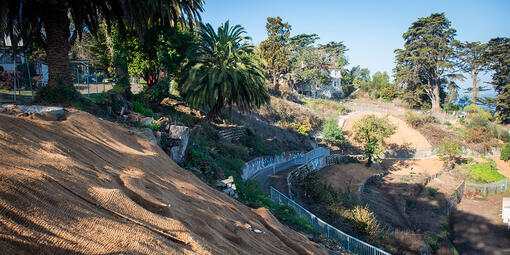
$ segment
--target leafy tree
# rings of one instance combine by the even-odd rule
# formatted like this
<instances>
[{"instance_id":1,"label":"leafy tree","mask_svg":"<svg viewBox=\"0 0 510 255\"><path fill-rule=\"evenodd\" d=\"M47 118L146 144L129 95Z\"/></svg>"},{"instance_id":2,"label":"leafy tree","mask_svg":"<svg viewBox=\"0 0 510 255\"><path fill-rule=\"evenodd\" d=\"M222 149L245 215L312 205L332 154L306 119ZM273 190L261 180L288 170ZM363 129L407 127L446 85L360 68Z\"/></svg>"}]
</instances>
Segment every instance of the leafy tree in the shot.
<instances>
[{"instance_id":1,"label":"leafy tree","mask_svg":"<svg viewBox=\"0 0 510 255\"><path fill-rule=\"evenodd\" d=\"M120 33L123 34L125 25L135 28L140 35L155 23L154 21L159 20L172 26L178 23L186 23L191 24L199 18L199 14L202 10L203 0L161 1L108 0L104 1L97 0L75 1L65 0L43 1L29 0L31 1L13 0L0 5L1 18L0 23L0 33L2 37L10 37L13 45L17 45L21 39L28 46L35 40L45 45L49 75L49 82L48 86L56 88L61 84L68 89L74 90L70 68L69 53L72 42L86 30L95 35L103 19L107 25L118 24L120 29Z\"/></svg>"},{"instance_id":2,"label":"leafy tree","mask_svg":"<svg viewBox=\"0 0 510 255\"><path fill-rule=\"evenodd\" d=\"M487 50L485 57L489 63L489 70L493 71L491 84L494 85L498 95L496 105L496 115L501 122L506 122L510 120L510 48L510 38L503 38L500 37L489 40Z\"/></svg>"},{"instance_id":3,"label":"leafy tree","mask_svg":"<svg viewBox=\"0 0 510 255\"><path fill-rule=\"evenodd\" d=\"M464 43L457 43L458 50L457 54L459 61L457 64L460 68L463 71L470 74L472 79L472 86L471 90L473 95L473 104L477 104L477 93L483 90L484 87L478 86L479 81L478 76L479 74L487 69L486 58L484 57L487 45L479 42L466 42Z\"/></svg>"},{"instance_id":4,"label":"leafy tree","mask_svg":"<svg viewBox=\"0 0 510 255\"><path fill-rule=\"evenodd\" d=\"M201 40L196 53L196 59L192 59L184 69L182 79L179 83L179 89L181 94L190 105L196 108L200 107L209 110L207 118L211 120L215 120L225 105L230 107L230 118L232 114L232 106L236 105L243 111L249 110L254 107L258 107L265 103L269 102L269 97L264 84L264 74L258 58L253 53L253 46L246 42L251 38L243 36L246 32L242 26L238 25L231 27L227 21L215 31L210 24L202 25L200 33Z\"/></svg>"},{"instance_id":5,"label":"leafy tree","mask_svg":"<svg viewBox=\"0 0 510 255\"><path fill-rule=\"evenodd\" d=\"M266 61L268 70L272 77L273 81L273 85L277 91L279 90L278 81L278 77L288 71L289 63L289 40L291 28L291 25L285 22L279 17L267 17L266 30L269 37L260 43L260 53L262 58Z\"/></svg>"},{"instance_id":6,"label":"leafy tree","mask_svg":"<svg viewBox=\"0 0 510 255\"><path fill-rule=\"evenodd\" d=\"M326 61L329 65L333 65L337 67L339 67L343 69L344 66L348 64L347 58L345 56L345 52L347 51L347 47L342 43L344 42L338 42L332 41L324 45L319 45L319 49L323 51L325 55L326 59Z\"/></svg>"},{"instance_id":7,"label":"leafy tree","mask_svg":"<svg viewBox=\"0 0 510 255\"><path fill-rule=\"evenodd\" d=\"M455 161L462 155L463 151L463 149L461 145L451 138L450 140L444 140L441 144L436 150L436 154L437 154L439 158L445 162L449 168L453 168Z\"/></svg>"},{"instance_id":8,"label":"leafy tree","mask_svg":"<svg viewBox=\"0 0 510 255\"><path fill-rule=\"evenodd\" d=\"M130 75L140 77L147 81L148 89L158 82L160 75L163 71L167 78L175 79L179 72L182 64L188 56L195 42L195 37L191 32L179 27L172 30L170 27L158 25L146 31L143 37L143 41L133 34L128 38L127 47L128 54L127 58L128 62L128 70Z\"/></svg>"},{"instance_id":9,"label":"leafy tree","mask_svg":"<svg viewBox=\"0 0 510 255\"><path fill-rule=\"evenodd\" d=\"M344 138L343 131L339 128L337 120L333 118L330 118L325 121L322 128L323 128L322 133L323 139L330 142L338 145L343 143L344 142Z\"/></svg>"},{"instance_id":10,"label":"leafy tree","mask_svg":"<svg viewBox=\"0 0 510 255\"><path fill-rule=\"evenodd\" d=\"M291 49L299 54L304 49L313 45L320 37L316 34L300 34L289 38L289 43L291 47Z\"/></svg>"},{"instance_id":11,"label":"leafy tree","mask_svg":"<svg viewBox=\"0 0 510 255\"><path fill-rule=\"evenodd\" d=\"M380 118L373 114L365 116L360 120L355 123L353 127L354 139L357 142L362 144L364 153L368 158L367 164L369 167L372 162L372 159L379 161L382 154L384 152L385 140L387 138L395 133L396 127L383 118Z\"/></svg>"},{"instance_id":12,"label":"leafy tree","mask_svg":"<svg viewBox=\"0 0 510 255\"><path fill-rule=\"evenodd\" d=\"M327 64L326 60L323 54L317 48L313 47L307 47L302 50L301 54L297 57L296 61L299 66L294 73L296 83L299 85L309 84L313 86L319 86L323 84L331 84L331 78L326 64Z\"/></svg>"},{"instance_id":13,"label":"leafy tree","mask_svg":"<svg viewBox=\"0 0 510 255\"><path fill-rule=\"evenodd\" d=\"M399 49L395 50L396 58L396 66L394 70L396 83L405 88L406 92L412 94L407 100L419 100L424 91L430 101L432 106L432 110L440 110L440 95L441 85L444 84L444 78L448 71L454 70L451 61L454 55L453 46L456 30L450 27L450 22L443 14L433 13L429 17L421 18L412 24L408 31L403 34L404 41L404 49Z\"/></svg>"}]
</instances>

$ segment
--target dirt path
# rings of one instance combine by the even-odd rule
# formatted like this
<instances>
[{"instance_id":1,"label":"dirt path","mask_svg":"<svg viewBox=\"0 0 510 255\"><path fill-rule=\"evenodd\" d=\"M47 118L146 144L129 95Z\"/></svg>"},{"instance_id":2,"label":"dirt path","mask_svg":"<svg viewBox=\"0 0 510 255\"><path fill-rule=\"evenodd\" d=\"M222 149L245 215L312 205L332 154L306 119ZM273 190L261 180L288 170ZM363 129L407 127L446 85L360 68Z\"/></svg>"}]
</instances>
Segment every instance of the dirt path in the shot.
<instances>
[{"instance_id":1,"label":"dirt path","mask_svg":"<svg viewBox=\"0 0 510 255\"><path fill-rule=\"evenodd\" d=\"M510 194L501 194L490 196L484 200L475 200L464 198L460 204L456 208L452 215L451 222L453 233L453 242L457 249L461 254L474 255L484 254L491 255L506 255L510 254L510 230L506 230L506 226L502 221L501 216L502 198L505 196L510 196Z\"/></svg>"},{"instance_id":2,"label":"dirt path","mask_svg":"<svg viewBox=\"0 0 510 255\"><path fill-rule=\"evenodd\" d=\"M297 167L291 167L284 170L280 171L273 175L270 175L265 184L264 185L264 189L267 190L272 186L283 194L289 197L288 190L287 177L290 172L296 168Z\"/></svg>"}]
</instances>

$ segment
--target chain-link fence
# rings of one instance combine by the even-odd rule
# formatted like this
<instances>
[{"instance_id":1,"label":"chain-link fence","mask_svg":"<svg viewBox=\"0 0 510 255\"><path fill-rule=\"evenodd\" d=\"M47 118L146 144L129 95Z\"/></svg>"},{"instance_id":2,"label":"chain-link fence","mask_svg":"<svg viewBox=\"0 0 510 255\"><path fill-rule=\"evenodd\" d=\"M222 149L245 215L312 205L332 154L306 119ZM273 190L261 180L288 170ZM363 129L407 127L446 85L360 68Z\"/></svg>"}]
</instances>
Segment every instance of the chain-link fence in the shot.
<instances>
[{"instance_id":1,"label":"chain-link fence","mask_svg":"<svg viewBox=\"0 0 510 255\"><path fill-rule=\"evenodd\" d=\"M500 193L505 192L509 189L510 179L504 179L502 180L486 184L466 183L465 191L469 193L471 192L475 192L478 194L488 195L492 195Z\"/></svg>"},{"instance_id":2,"label":"chain-link fence","mask_svg":"<svg viewBox=\"0 0 510 255\"><path fill-rule=\"evenodd\" d=\"M317 232L335 241L345 249L353 254L368 255L389 255L389 253L347 234L325 222L304 208L294 201L290 199L274 188L270 186L270 195L272 200L276 203L283 204L288 206L294 208L299 217L306 217L312 224Z\"/></svg>"}]
</instances>

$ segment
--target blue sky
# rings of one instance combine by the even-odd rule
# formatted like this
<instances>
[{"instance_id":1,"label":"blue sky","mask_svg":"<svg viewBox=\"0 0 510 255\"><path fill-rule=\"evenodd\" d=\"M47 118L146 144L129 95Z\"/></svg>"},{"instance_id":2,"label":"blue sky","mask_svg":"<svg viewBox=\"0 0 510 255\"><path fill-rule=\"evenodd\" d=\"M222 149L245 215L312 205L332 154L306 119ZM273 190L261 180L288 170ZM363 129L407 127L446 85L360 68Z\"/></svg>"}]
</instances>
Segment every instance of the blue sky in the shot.
<instances>
[{"instance_id":1,"label":"blue sky","mask_svg":"<svg viewBox=\"0 0 510 255\"><path fill-rule=\"evenodd\" d=\"M393 0L366 1L358 0L349 1L319 0L314 1L292 0L259 0L253 1L215 0L205 0L205 10L202 15L203 21L218 26L226 20L230 20L231 24L240 24L246 28L248 35L252 37L255 44L266 39L265 23L267 17L281 16L285 21L292 25L292 35L303 33L309 34L314 33L320 35L319 43L326 43L330 41L343 41L348 48L347 54L351 65L359 65L370 69L372 74L378 71L386 71L391 73L394 65L394 49L403 47L402 34L408 29L411 24L419 18L428 16L432 13L443 12L457 31L457 39L463 41L478 41L485 42L494 37L510 37L510 0L488 0L484 1L462 0L414 0L401 1ZM463 85L468 87L471 82L468 78ZM484 79L489 79L487 74Z\"/></svg>"}]
</instances>

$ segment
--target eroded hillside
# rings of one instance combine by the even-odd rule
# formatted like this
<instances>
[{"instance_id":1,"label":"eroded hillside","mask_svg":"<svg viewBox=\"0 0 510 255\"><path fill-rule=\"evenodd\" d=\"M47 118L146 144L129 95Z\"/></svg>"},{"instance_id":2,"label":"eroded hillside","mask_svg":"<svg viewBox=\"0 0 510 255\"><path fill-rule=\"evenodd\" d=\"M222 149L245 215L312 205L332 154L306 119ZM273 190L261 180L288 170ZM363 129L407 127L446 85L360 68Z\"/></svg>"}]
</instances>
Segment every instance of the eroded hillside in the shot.
<instances>
[{"instance_id":1,"label":"eroded hillside","mask_svg":"<svg viewBox=\"0 0 510 255\"><path fill-rule=\"evenodd\" d=\"M265 209L251 209L228 196L207 186L192 174L176 165L160 148L144 138L114 123L102 120L83 112L72 110L65 121L49 122L0 114L0 254L57 254L66 253L89 254L124 254L128 253L145 254L326 254L325 250L302 235L282 225ZM255 228L263 232L256 234Z\"/></svg>"}]
</instances>

